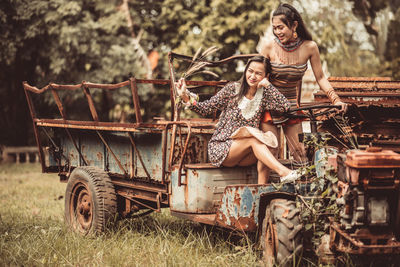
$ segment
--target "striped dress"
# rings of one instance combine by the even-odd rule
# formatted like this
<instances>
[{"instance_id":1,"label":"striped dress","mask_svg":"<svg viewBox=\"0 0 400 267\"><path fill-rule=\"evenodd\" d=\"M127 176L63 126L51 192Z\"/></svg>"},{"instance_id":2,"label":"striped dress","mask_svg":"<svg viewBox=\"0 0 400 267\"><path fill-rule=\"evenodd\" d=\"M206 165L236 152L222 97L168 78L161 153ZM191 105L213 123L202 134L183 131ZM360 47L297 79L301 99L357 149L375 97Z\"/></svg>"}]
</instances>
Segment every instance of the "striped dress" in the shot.
<instances>
[{"instance_id":1,"label":"striped dress","mask_svg":"<svg viewBox=\"0 0 400 267\"><path fill-rule=\"evenodd\" d=\"M275 40L273 47L273 52L275 55L275 62L271 62L271 72L269 80L290 102L292 107L296 107L300 105L301 87L302 79L307 69L307 63L303 64L299 64L299 49L292 51L287 51L281 47L279 41ZM284 114L274 111L265 113L264 121L272 121L275 123L280 123L288 120L282 115Z\"/></svg>"}]
</instances>

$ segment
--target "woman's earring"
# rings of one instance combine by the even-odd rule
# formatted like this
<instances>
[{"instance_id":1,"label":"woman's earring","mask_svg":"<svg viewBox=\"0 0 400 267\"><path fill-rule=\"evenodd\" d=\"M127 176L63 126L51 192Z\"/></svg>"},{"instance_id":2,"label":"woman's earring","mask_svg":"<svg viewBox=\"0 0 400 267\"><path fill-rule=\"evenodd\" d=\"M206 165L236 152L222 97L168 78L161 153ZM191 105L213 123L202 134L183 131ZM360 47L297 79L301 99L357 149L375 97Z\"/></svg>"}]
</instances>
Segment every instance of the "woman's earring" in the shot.
<instances>
[{"instance_id":1,"label":"woman's earring","mask_svg":"<svg viewBox=\"0 0 400 267\"><path fill-rule=\"evenodd\" d=\"M296 31L293 33L293 38L296 39L298 38L298 35Z\"/></svg>"}]
</instances>

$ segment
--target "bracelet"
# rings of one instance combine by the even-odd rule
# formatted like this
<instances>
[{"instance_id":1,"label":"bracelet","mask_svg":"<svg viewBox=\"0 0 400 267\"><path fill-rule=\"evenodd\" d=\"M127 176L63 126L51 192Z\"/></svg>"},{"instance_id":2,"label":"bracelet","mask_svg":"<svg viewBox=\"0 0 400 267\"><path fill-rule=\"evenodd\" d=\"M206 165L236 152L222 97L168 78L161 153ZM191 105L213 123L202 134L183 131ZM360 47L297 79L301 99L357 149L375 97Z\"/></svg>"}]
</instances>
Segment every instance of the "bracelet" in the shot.
<instances>
[{"instance_id":1,"label":"bracelet","mask_svg":"<svg viewBox=\"0 0 400 267\"><path fill-rule=\"evenodd\" d=\"M334 90L335 89L331 88L326 92L328 98L331 102L331 103L335 105L337 102L341 102L340 98Z\"/></svg>"}]
</instances>

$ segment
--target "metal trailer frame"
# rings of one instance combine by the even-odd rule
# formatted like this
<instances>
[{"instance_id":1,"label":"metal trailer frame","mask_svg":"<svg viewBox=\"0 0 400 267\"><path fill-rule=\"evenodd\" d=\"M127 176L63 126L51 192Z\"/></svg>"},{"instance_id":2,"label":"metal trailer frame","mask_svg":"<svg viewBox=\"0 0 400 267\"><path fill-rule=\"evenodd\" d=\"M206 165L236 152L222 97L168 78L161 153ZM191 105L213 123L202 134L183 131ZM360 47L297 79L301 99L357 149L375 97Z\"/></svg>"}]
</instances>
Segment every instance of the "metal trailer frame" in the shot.
<instances>
[{"instance_id":1,"label":"metal trailer frame","mask_svg":"<svg viewBox=\"0 0 400 267\"><path fill-rule=\"evenodd\" d=\"M289 183L278 189L272 185L260 185L254 182L254 168L216 168L198 158L207 148L207 136L211 135L216 122L215 117L211 119L180 119L180 104L175 102L175 72L173 63L174 59L192 62L191 57L170 52L168 56L170 79L137 79L133 77L126 81L115 84L100 84L84 82L74 85L60 85L53 83L39 89L24 82L23 85L33 123L33 128L43 172L58 173L61 181L67 182L74 168L82 166L90 166L94 162L101 165L110 178L118 198L118 212L123 216L140 216L169 207L171 215L240 232L250 232L259 231L264 219L266 208L272 199L282 198L291 201L295 200L297 194L311 194L308 182L299 182L296 186ZM342 78L334 77L330 79L336 89L341 86L345 89L339 95L357 104L368 105L385 103L392 108L398 109L399 83L383 78ZM100 121L90 89L115 90L126 86L130 87L136 121L131 123L106 122ZM140 111L138 84L170 85L171 118L150 123L143 122ZM361 245L335 222L331 221L331 248L340 243L339 251L343 250L351 254L399 253L400 244L396 241L391 245ZM92 121L69 120L59 94L61 90L74 91L82 90L88 104ZM51 92L61 117L60 119L38 118L31 94L41 94L47 91ZM201 87L207 86L222 87L229 81L187 81L187 85ZM239 59L248 59L256 54L234 56L218 61L206 61L211 68ZM144 136L157 137L153 141L158 144L161 152L145 148L138 140ZM44 148L40 134L46 135L49 141L50 163L46 163ZM365 94L346 90L361 84L370 91L366 98ZM66 141L53 140L47 129L63 134ZM84 142L97 139L97 143L91 145L104 152L95 154ZM239 173L242 178L234 179L220 179L223 175L230 172ZM378 83L392 91L382 93L374 92ZM324 94L315 94L317 103L326 102ZM201 181L206 177L212 179L214 188ZM130 151L122 150L114 142L128 146ZM190 198L195 194L205 195L208 199ZM398 138L394 139L390 145L398 145ZM201 136L204 140L192 140L197 136ZM74 163L67 158L73 154ZM157 158L158 162L151 161L152 156ZM198 191L197 185L202 187L204 191ZM376 86L371 89L369 85L371 82ZM68 151L61 150L63 145ZM145 211L136 214L140 209ZM132 163L134 154L136 161ZM66 156L63 152L71 154Z\"/></svg>"},{"instance_id":2,"label":"metal trailer frame","mask_svg":"<svg viewBox=\"0 0 400 267\"><path fill-rule=\"evenodd\" d=\"M61 181L67 182L73 169L80 166L88 166L98 159L92 159L96 156L88 157L85 153L92 154L96 152L85 146L83 141L97 139L96 149L105 151L102 155L98 155L99 163L103 162L103 168L109 175L116 190L116 195L120 197L119 212L123 215L128 215L135 211L142 209L157 211L164 207L170 207L172 191L171 183L176 181L178 187L190 187L187 183L189 168L196 176L199 169L210 171L216 168L209 164L203 163L192 165L185 161L189 155L188 150L189 142L194 134L211 136L216 122L215 118L210 120L200 119L180 120L180 105L175 102L175 91L174 87L175 75L173 64L174 59L191 62L191 57L169 52L168 59L170 75L170 80L155 79L151 80L131 78L126 81L115 84L99 84L84 81L75 85L62 85L51 83L40 89L23 82L24 89L33 123L33 128L43 172L58 173ZM257 229L259 221L263 219L258 217L260 200L267 193L280 194L276 188L270 185L258 185L246 179L245 184L227 185L221 193L225 196L213 206L213 211L188 213L171 209L171 214L204 223L225 227L242 231L253 231ZM106 122L100 120L91 92L94 88L113 91L128 85L131 90L132 100L136 121L132 123ZM170 89L171 112L172 116L170 120L160 120L153 123L144 123L140 111L140 103L138 93L138 84L169 85ZM72 91L82 90L90 110L92 121L69 120L59 94L61 90ZM161 178L155 179L146 159L146 152L140 151L140 144L135 140L137 135L149 135L154 134L161 137L161 166L157 166L161 171ZM41 94L47 91L51 91L61 117L60 119L39 118L36 113L31 94ZM112 141L117 138L124 138L126 145L130 146L131 152L137 154L137 165L141 166L143 176L135 177L132 165L128 163ZM246 60L256 54L234 56L218 61L207 61L209 67L216 67L239 59ZM229 81L187 81L187 85L202 87L208 86L219 87L224 85ZM52 129L64 135L69 147L68 151L62 151L60 141L53 140L47 129ZM43 145L40 136L41 132L46 135L51 145L49 149L52 166L46 164ZM67 160L63 152L73 154L75 158L74 164ZM294 186L288 185L279 191L294 192ZM243 198L244 194L250 195L251 202ZM282 193L286 198L288 193Z\"/></svg>"}]
</instances>

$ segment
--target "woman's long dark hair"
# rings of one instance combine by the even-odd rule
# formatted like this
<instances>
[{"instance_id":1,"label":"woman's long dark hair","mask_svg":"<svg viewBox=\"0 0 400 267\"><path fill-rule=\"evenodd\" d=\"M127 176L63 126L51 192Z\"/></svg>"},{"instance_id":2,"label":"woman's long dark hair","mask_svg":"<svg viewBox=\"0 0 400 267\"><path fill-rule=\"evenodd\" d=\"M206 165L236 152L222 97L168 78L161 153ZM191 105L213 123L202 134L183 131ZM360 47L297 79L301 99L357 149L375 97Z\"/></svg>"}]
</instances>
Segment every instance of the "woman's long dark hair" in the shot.
<instances>
[{"instance_id":1,"label":"woman's long dark hair","mask_svg":"<svg viewBox=\"0 0 400 267\"><path fill-rule=\"evenodd\" d=\"M307 29L304 23L302 18L296 9L292 6L288 4L284 3L285 4L280 4L277 9L273 12L273 17L281 15L284 15L283 19L282 17L282 22L285 23L288 27L292 27L294 23L294 21L298 21L298 26L296 30L298 36L304 40L312 40L312 37L310 33Z\"/></svg>"},{"instance_id":2,"label":"woman's long dark hair","mask_svg":"<svg viewBox=\"0 0 400 267\"><path fill-rule=\"evenodd\" d=\"M258 62L263 63L266 75L270 73L271 69L271 65L269 59L268 59L261 55L257 56L255 56L251 58L248 60L246 65L242 76L239 81L240 85L240 88L236 99L239 100L246 94L249 88L249 86L246 79L246 73L248 69L251 62Z\"/></svg>"}]
</instances>

